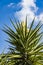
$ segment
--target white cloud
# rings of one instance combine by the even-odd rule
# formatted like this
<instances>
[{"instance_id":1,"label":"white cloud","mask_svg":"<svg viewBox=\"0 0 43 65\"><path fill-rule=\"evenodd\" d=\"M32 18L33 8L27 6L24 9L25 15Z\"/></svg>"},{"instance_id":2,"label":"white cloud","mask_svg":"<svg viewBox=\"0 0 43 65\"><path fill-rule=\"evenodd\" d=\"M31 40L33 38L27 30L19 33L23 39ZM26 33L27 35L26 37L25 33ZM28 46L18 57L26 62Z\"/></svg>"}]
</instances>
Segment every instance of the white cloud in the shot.
<instances>
[{"instance_id":1,"label":"white cloud","mask_svg":"<svg viewBox=\"0 0 43 65\"><path fill-rule=\"evenodd\" d=\"M21 0L23 1L19 3L20 5L18 6L22 6L22 9L19 11L15 11L17 12L13 15L17 16L17 17L20 21L24 21L27 15L29 19L27 20L32 21L34 17L36 12L37 12L38 8L37 6L36 8L35 0ZM33 11L31 8L32 6L34 9Z\"/></svg>"},{"instance_id":2,"label":"white cloud","mask_svg":"<svg viewBox=\"0 0 43 65\"><path fill-rule=\"evenodd\" d=\"M41 22L43 23L43 13L41 13L38 17Z\"/></svg>"},{"instance_id":3,"label":"white cloud","mask_svg":"<svg viewBox=\"0 0 43 65\"><path fill-rule=\"evenodd\" d=\"M36 3L35 5L35 0L22 0L22 4L24 8L31 8L32 7L36 10L37 10Z\"/></svg>"},{"instance_id":4,"label":"white cloud","mask_svg":"<svg viewBox=\"0 0 43 65\"><path fill-rule=\"evenodd\" d=\"M28 24L30 24L34 18L35 16L35 22L41 21L43 24L43 13L38 14L40 15L35 15L35 13L37 13L38 8L35 3L37 1L35 0L23 0L18 4L16 5L19 7L23 6L22 7L22 9L18 11L17 10L14 14L19 21L25 21L27 15L28 17L27 16L28 22ZM32 6L34 9L32 11Z\"/></svg>"},{"instance_id":5,"label":"white cloud","mask_svg":"<svg viewBox=\"0 0 43 65\"><path fill-rule=\"evenodd\" d=\"M14 4L15 3L12 3L8 4L8 7L12 7Z\"/></svg>"},{"instance_id":6,"label":"white cloud","mask_svg":"<svg viewBox=\"0 0 43 65\"><path fill-rule=\"evenodd\" d=\"M43 25L43 13L41 13L37 16L35 16L35 21L37 22L40 21Z\"/></svg>"},{"instance_id":7,"label":"white cloud","mask_svg":"<svg viewBox=\"0 0 43 65\"><path fill-rule=\"evenodd\" d=\"M14 7L14 6L19 8L22 7L22 9L18 11L17 10L14 14L17 18L19 21L25 21L27 15L29 17L27 18L28 20L29 25L34 18L35 17L36 22L41 21L42 21L43 24L43 13L40 14L36 16L35 13L37 12L38 8L35 3L37 1L35 0L22 0L22 1L15 5L15 3L12 3L8 4L8 7ZM33 7L33 11L32 9Z\"/></svg>"}]
</instances>

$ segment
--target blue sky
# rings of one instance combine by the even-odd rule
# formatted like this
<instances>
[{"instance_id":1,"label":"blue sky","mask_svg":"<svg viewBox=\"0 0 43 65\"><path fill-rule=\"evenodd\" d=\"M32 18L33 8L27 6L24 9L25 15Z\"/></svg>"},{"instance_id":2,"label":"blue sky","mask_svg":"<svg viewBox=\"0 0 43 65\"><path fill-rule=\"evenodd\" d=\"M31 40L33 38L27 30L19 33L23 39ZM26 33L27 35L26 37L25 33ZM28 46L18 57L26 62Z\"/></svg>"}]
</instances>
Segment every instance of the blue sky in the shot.
<instances>
[{"instance_id":1,"label":"blue sky","mask_svg":"<svg viewBox=\"0 0 43 65\"><path fill-rule=\"evenodd\" d=\"M43 24L43 0L0 0L0 54L3 50L4 49L6 48L5 52L9 51L6 49L9 47L9 43L5 42L5 40L7 36L4 32L1 31L1 28L3 28L3 25L6 24L11 27L11 24L9 18L10 16L12 20L14 16L16 19L17 20L21 20L19 21L25 20L26 15L28 15L29 19L29 21L31 21L34 17L35 15L36 19L36 20L40 21L41 20ZM29 23L30 23L31 22L29 22Z\"/></svg>"}]
</instances>

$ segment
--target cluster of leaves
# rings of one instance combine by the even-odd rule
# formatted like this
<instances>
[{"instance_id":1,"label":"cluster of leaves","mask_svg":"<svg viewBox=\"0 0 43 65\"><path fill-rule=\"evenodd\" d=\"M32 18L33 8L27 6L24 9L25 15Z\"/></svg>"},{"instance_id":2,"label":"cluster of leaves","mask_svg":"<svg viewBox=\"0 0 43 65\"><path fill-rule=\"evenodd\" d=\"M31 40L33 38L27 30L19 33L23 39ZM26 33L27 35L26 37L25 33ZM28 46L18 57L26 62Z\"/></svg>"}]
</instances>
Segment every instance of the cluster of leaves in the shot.
<instances>
[{"instance_id":1,"label":"cluster of leaves","mask_svg":"<svg viewBox=\"0 0 43 65\"><path fill-rule=\"evenodd\" d=\"M1 56L0 57L0 65L43 65L43 42L41 42L42 36L43 36L43 32L40 32L40 28L43 26L40 22L36 25L34 29L33 30L34 19L32 22L29 29L28 30L27 23L27 17L24 25L23 22L19 23L21 22L16 22L16 26L10 18L10 20L13 26L16 31L12 30L13 29L8 26L6 24L3 30L4 32L8 34L9 37L7 41L8 42L14 46L10 46L9 48L11 52L3 55Z\"/></svg>"}]
</instances>

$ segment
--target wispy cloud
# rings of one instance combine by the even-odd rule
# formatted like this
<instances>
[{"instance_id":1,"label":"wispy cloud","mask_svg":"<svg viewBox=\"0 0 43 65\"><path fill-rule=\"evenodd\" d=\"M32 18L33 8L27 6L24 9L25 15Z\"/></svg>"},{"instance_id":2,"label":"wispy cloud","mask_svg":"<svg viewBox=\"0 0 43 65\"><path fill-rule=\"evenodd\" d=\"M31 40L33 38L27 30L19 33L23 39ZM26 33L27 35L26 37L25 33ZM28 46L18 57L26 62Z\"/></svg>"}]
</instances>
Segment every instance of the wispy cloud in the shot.
<instances>
[{"instance_id":1,"label":"wispy cloud","mask_svg":"<svg viewBox=\"0 0 43 65\"><path fill-rule=\"evenodd\" d=\"M43 25L43 13L38 14L40 15L35 16L35 21L38 22L40 21Z\"/></svg>"},{"instance_id":2,"label":"wispy cloud","mask_svg":"<svg viewBox=\"0 0 43 65\"><path fill-rule=\"evenodd\" d=\"M35 2L37 1L35 0L23 0L18 4L19 6L17 7L22 6L22 9L19 11L15 11L17 12L13 14L17 17L15 18L18 18L19 21L25 21L27 15L28 17L28 21L31 21L27 23L29 23L29 25L34 18L35 16L36 21L41 21L39 20L43 21L43 14L42 13L38 15L35 15L36 12L37 14L38 7L37 7ZM32 8L33 8L33 9L32 10ZM43 22L42 21L42 23L43 23Z\"/></svg>"},{"instance_id":3,"label":"wispy cloud","mask_svg":"<svg viewBox=\"0 0 43 65\"><path fill-rule=\"evenodd\" d=\"M36 11L37 13L38 8L35 3L35 0L23 0L19 3L20 5L18 6L22 6L22 9L20 11L16 11L15 16L17 16L17 17L21 22L23 19L23 22L28 14L29 20L32 20L34 18ZM31 9L34 8L34 10Z\"/></svg>"},{"instance_id":4,"label":"wispy cloud","mask_svg":"<svg viewBox=\"0 0 43 65\"><path fill-rule=\"evenodd\" d=\"M28 17L28 21L31 21L27 23L29 23L29 25L34 18L34 16L36 21L40 21L41 20L43 24L43 13L38 14L40 15L35 15L35 12L36 14L38 10L38 6L37 8L35 1L36 3L36 0L22 0L22 1L15 5L15 3L10 3L9 2L8 7L14 7L18 9L21 7L23 8L21 9L20 10L15 12L14 15L19 21L25 21L27 15Z\"/></svg>"},{"instance_id":5,"label":"wispy cloud","mask_svg":"<svg viewBox=\"0 0 43 65\"><path fill-rule=\"evenodd\" d=\"M10 3L9 5L8 3L8 7L10 7L14 6L14 3Z\"/></svg>"}]
</instances>

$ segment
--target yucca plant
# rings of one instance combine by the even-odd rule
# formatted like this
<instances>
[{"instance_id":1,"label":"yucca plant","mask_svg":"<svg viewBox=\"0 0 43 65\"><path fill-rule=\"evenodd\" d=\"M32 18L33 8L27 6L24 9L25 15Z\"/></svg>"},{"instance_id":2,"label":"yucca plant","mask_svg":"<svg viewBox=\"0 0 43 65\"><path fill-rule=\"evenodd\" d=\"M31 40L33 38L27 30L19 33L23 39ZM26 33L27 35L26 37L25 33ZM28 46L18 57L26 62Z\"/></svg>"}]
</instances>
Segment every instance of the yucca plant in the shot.
<instances>
[{"instance_id":1,"label":"yucca plant","mask_svg":"<svg viewBox=\"0 0 43 65\"><path fill-rule=\"evenodd\" d=\"M32 22L29 28L27 27L27 17L25 22L22 22L20 23L20 22L16 22L16 25L13 23L13 21L10 19L11 22L15 30L14 30L8 26L6 24L3 30L6 34L8 34L9 37L8 40L5 41L9 42L11 45L13 45L13 46L11 46L9 48L10 49L10 52L6 54L4 57L2 57L2 61L0 62L1 63L1 65L5 64L4 65L43 65L43 42L41 40L43 35L43 32L40 32L40 30L43 25L40 22L34 27L34 20ZM4 58L4 61L6 61L2 64L2 62ZM33 28L34 27L34 28ZM16 31L15 31L16 30Z\"/></svg>"}]
</instances>

